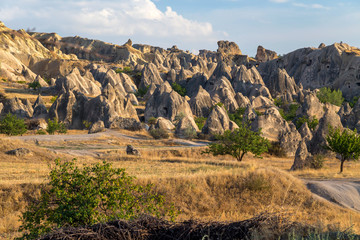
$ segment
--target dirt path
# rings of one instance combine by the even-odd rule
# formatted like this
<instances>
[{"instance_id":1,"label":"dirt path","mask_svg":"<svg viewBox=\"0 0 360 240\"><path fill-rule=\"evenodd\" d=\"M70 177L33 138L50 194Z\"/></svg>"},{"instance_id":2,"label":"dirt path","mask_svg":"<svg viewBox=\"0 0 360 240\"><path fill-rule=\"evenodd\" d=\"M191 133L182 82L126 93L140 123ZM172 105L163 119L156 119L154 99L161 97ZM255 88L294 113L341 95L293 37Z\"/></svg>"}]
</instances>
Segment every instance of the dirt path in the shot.
<instances>
[{"instance_id":1,"label":"dirt path","mask_svg":"<svg viewBox=\"0 0 360 240\"><path fill-rule=\"evenodd\" d=\"M306 180L306 185L311 192L320 197L334 203L344 207L352 209L356 211L360 211L360 179L342 179L340 180Z\"/></svg>"}]
</instances>

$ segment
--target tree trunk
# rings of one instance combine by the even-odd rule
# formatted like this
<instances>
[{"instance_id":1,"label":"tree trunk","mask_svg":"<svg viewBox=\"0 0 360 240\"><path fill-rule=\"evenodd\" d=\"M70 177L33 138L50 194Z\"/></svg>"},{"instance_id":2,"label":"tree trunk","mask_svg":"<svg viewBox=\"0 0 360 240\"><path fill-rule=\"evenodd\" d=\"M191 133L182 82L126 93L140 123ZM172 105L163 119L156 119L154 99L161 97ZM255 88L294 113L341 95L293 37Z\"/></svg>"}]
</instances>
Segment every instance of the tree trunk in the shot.
<instances>
[{"instance_id":1,"label":"tree trunk","mask_svg":"<svg viewBox=\"0 0 360 240\"><path fill-rule=\"evenodd\" d=\"M341 174L343 171L343 165L345 161L345 159L341 159L340 172Z\"/></svg>"},{"instance_id":2,"label":"tree trunk","mask_svg":"<svg viewBox=\"0 0 360 240\"><path fill-rule=\"evenodd\" d=\"M247 152L242 152L244 153L240 153L242 154L238 156L237 160L241 162L243 158L246 153Z\"/></svg>"}]
</instances>

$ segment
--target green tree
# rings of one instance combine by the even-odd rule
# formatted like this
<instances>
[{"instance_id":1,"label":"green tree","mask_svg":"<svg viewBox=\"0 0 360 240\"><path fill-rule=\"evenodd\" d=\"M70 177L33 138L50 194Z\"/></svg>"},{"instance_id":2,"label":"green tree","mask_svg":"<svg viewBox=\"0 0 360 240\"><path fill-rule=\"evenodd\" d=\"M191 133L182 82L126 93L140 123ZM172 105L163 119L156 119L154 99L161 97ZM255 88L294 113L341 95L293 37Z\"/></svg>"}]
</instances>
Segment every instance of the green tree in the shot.
<instances>
[{"instance_id":1,"label":"green tree","mask_svg":"<svg viewBox=\"0 0 360 240\"><path fill-rule=\"evenodd\" d=\"M245 123L239 125L239 128L233 131L227 130L221 135L217 135L216 138L219 142L212 143L209 145L207 150L202 153L210 153L214 155L230 155L235 158L241 162L245 154L249 152L253 153L256 157L260 157L261 154L268 151L269 141L265 138L261 136L261 131L255 132L250 129L249 124Z\"/></svg>"},{"instance_id":2,"label":"green tree","mask_svg":"<svg viewBox=\"0 0 360 240\"><path fill-rule=\"evenodd\" d=\"M134 177L128 175L124 169L113 168L110 163L100 163L78 167L74 158L72 161L63 161L56 159L55 164L51 169L48 183L42 185L40 198L29 205L26 211L22 216L22 224L19 231L24 231L24 236L20 239L34 239L50 231L55 228L60 228L66 226L74 226L72 227L84 226L116 219L133 219L138 217L142 214L150 214L158 217L165 216L175 217L176 213L172 205L167 208L164 203L164 196L152 193L152 185L141 186L134 183Z\"/></svg>"},{"instance_id":3,"label":"green tree","mask_svg":"<svg viewBox=\"0 0 360 240\"><path fill-rule=\"evenodd\" d=\"M178 84L178 83L175 82L171 85L174 91L175 91L180 95L184 97L186 94L187 93L185 88Z\"/></svg>"},{"instance_id":4,"label":"green tree","mask_svg":"<svg viewBox=\"0 0 360 240\"><path fill-rule=\"evenodd\" d=\"M17 116L10 113L8 113L0 122L0 133L6 134L9 135L20 135L24 134L27 130L25 123L23 119L19 119Z\"/></svg>"},{"instance_id":5,"label":"green tree","mask_svg":"<svg viewBox=\"0 0 360 240\"><path fill-rule=\"evenodd\" d=\"M66 133L67 131L67 129L64 123L58 122L58 119L56 118L52 119L54 120L49 119L47 123L48 123L46 130L50 135L52 135L56 132L61 133Z\"/></svg>"},{"instance_id":6,"label":"green tree","mask_svg":"<svg viewBox=\"0 0 360 240\"><path fill-rule=\"evenodd\" d=\"M344 100L341 90L332 90L329 88L323 87L325 88L321 88L317 94L318 99L323 103L328 103L326 102L339 106L341 106Z\"/></svg>"},{"instance_id":7,"label":"green tree","mask_svg":"<svg viewBox=\"0 0 360 240\"><path fill-rule=\"evenodd\" d=\"M340 162L341 160L340 169L340 173L344 172L343 171L343 166L345 161L352 161L350 160L357 161L360 156L360 136L355 129L354 131L348 129L342 130L338 128L334 129L335 128L330 127L328 136L326 137L327 143L327 148L332 151L340 155Z\"/></svg>"}]
</instances>

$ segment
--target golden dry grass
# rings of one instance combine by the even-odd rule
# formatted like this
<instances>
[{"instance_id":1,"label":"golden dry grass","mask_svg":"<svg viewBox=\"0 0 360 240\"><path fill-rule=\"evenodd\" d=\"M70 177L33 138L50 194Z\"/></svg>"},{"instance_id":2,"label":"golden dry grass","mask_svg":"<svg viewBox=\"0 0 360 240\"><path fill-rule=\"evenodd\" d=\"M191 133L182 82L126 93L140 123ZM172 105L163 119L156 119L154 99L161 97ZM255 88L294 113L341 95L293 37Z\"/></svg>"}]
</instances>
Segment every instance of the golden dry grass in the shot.
<instances>
[{"instance_id":1,"label":"golden dry grass","mask_svg":"<svg viewBox=\"0 0 360 240\"><path fill-rule=\"evenodd\" d=\"M18 220L28 201L38 193L37 186L44 181L49 171L49 163L57 157L70 159L75 156L62 153L60 149L84 149L91 152L95 147L97 152L103 153L98 157L84 156L76 156L79 164L86 164L98 162L104 160L110 161L114 167L126 168L128 173L137 177L140 183L154 183L156 191L164 194L168 200L173 202L181 211L180 220L192 218L203 220L214 220L229 221L242 220L256 215L264 211L273 212L284 212L290 215L290 219L312 224L337 225L343 229L349 227L351 217L354 224L354 230L360 233L360 214L334 205L314 199L301 180L297 178L360 178L360 163L346 162L344 174L338 174L339 162L335 159L327 159L324 169L289 172L293 159L289 158L279 158L267 155L260 159L254 158L249 155L240 163L227 156L215 157L201 154L202 148L193 148L176 145L172 140L153 140L144 132L130 134L126 130L119 133L141 138L138 140L118 136L102 136L92 139L80 141L75 140L61 141L40 141L38 145L31 141L24 141L0 138L0 217L0 238L11 238L18 235L16 231L20 223ZM20 158L6 155L4 152L19 147L25 147L33 150L33 155ZM125 154L125 147L128 143L140 149L142 156L130 156ZM76 131L71 134L83 134L85 131ZM57 154L52 150L57 149Z\"/></svg>"}]
</instances>

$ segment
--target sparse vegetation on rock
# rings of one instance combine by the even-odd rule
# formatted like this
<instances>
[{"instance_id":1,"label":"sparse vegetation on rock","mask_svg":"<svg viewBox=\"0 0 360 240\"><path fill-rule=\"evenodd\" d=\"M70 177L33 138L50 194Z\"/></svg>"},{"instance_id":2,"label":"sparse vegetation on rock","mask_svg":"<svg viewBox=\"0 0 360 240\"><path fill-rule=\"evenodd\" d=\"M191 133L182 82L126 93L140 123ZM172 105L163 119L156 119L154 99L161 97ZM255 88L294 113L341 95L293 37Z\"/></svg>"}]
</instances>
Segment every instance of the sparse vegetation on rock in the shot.
<instances>
[{"instance_id":1,"label":"sparse vegetation on rock","mask_svg":"<svg viewBox=\"0 0 360 240\"><path fill-rule=\"evenodd\" d=\"M337 106L341 106L344 100L341 90L332 90L331 88L323 87L325 88L320 88L319 93L318 91L317 96L322 103L329 103L333 104Z\"/></svg>"}]
</instances>

